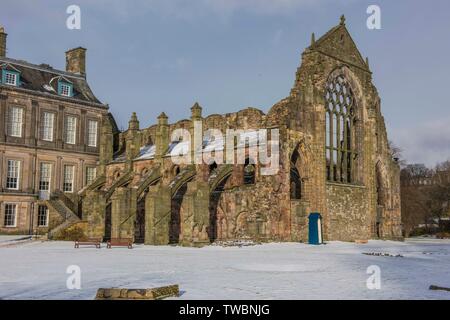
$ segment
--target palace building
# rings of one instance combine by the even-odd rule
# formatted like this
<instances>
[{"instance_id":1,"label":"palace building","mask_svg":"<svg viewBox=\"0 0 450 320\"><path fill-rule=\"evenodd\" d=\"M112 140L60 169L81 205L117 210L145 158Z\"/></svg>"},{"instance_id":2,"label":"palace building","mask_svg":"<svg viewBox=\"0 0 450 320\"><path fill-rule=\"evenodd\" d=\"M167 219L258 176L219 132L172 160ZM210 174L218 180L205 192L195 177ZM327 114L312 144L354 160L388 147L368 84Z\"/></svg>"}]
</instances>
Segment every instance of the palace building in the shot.
<instances>
[{"instance_id":1,"label":"palace building","mask_svg":"<svg viewBox=\"0 0 450 320\"><path fill-rule=\"evenodd\" d=\"M100 148L100 130L106 121L116 130L114 120L108 112L108 106L100 102L92 92L86 80L86 49L80 47L66 52L66 71L57 70L46 64L37 65L7 57L6 34L4 28L0 27L0 209L0 233L21 234L45 234L52 230L56 231L81 220L79 191L96 178L96 169Z\"/></svg>"}]
</instances>

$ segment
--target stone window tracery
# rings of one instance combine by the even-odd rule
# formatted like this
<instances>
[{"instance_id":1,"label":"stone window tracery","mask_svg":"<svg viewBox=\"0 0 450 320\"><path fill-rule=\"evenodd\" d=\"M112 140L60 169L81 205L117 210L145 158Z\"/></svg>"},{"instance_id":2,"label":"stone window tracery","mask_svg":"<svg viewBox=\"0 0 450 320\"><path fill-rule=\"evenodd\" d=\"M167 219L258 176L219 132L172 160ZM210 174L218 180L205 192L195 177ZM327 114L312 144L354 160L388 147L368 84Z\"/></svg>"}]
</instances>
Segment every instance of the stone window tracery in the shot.
<instances>
[{"instance_id":1,"label":"stone window tracery","mask_svg":"<svg viewBox=\"0 0 450 320\"><path fill-rule=\"evenodd\" d=\"M348 82L343 75L339 75L329 79L326 85L325 92L326 126L326 168L327 180L342 183L353 183L355 179L354 176L354 164L357 153L355 141L355 109L356 107L354 94Z\"/></svg>"}]
</instances>

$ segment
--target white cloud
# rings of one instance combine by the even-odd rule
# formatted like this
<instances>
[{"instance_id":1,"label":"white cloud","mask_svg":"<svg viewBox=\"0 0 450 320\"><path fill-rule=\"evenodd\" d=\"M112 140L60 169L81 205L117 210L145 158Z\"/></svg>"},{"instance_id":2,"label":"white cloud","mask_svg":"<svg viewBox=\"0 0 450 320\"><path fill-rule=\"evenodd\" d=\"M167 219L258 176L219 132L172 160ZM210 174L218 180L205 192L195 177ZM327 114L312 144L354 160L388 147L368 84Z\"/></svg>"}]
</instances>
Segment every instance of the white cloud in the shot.
<instances>
[{"instance_id":1,"label":"white cloud","mask_svg":"<svg viewBox=\"0 0 450 320\"><path fill-rule=\"evenodd\" d=\"M439 119L428 121L413 127L399 129L397 128L392 130L392 136L395 143L403 149L403 155L409 163L423 163L429 166L433 166L437 163L450 159L450 117L445 117Z\"/></svg>"}]
</instances>

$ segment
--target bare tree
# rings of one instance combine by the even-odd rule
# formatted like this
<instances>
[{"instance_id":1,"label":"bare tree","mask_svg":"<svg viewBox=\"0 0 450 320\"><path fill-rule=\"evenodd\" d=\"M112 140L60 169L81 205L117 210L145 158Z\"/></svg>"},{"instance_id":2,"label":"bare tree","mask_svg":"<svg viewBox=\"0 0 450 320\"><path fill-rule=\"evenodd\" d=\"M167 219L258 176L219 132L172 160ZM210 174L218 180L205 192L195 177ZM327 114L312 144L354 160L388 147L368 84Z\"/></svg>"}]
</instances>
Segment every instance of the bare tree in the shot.
<instances>
[{"instance_id":1,"label":"bare tree","mask_svg":"<svg viewBox=\"0 0 450 320\"><path fill-rule=\"evenodd\" d=\"M431 216L428 206L428 199L427 195L418 188L408 187L402 186L401 204L402 208L402 221L404 229L405 235L407 238L416 226L422 224L427 225L429 220Z\"/></svg>"},{"instance_id":2,"label":"bare tree","mask_svg":"<svg viewBox=\"0 0 450 320\"><path fill-rule=\"evenodd\" d=\"M441 225L442 218L450 216L450 161L446 161L437 165L435 169L433 178L433 182L432 186L429 191L429 195L430 201L429 200L430 211L435 219L439 220L439 225Z\"/></svg>"},{"instance_id":3,"label":"bare tree","mask_svg":"<svg viewBox=\"0 0 450 320\"><path fill-rule=\"evenodd\" d=\"M403 154L403 149L402 149L393 142L394 141L389 140L388 143L388 145L390 153L392 159L396 160L400 167L404 167L406 165L406 161L403 157L402 152Z\"/></svg>"},{"instance_id":4,"label":"bare tree","mask_svg":"<svg viewBox=\"0 0 450 320\"><path fill-rule=\"evenodd\" d=\"M416 180L420 178L431 177L433 174L433 170L432 170L428 168L423 164L407 164L401 171L401 175L402 173L404 178L416 179Z\"/></svg>"},{"instance_id":5,"label":"bare tree","mask_svg":"<svg viewBox=\"0 0 450 320\"><path fill-rule=\"evenodd\" d=\"M428 178L432 175L432 171L423 164L410 164L405 166L401 171L401 193L402 221L406 238L418 225L423 224L428 228L428 224L432 217L429 205L430 201L429 194L427 191L427 185L422 184L423 178Z\"/></svg>"}]
</instances>

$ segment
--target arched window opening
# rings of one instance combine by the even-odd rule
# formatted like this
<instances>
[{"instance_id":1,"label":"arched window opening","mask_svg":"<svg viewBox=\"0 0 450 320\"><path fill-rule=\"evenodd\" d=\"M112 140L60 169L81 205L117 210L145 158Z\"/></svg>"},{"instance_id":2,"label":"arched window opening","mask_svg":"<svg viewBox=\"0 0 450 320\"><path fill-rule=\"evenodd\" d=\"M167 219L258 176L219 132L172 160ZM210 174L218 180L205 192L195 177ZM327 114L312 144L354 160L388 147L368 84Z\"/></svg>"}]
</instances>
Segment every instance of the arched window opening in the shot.
<instances>
[{"instance_id":1,"label":"arched window opening","mask_svg":"<svg viewBox=\"0 0 450 320\"><path fill-rule=\"evenodd\" d=\"M249 184L254 184L255 182L255 165L249 162L251 161L247 158L245 162L244 169L244 184L248 185Z\"/></svg>"},{"instance_id":2,"label":"arched window opening","mask_svg":"<svg viewBox=\"0 0 450 320\"><path fill-rule=\"evenodd\" d=\"M379 165L377 165L376 168L376 187L377 205L380 206L384 206L385 202L384 195L384 190L382 182L382 174Z\"/></svg>"},{"instance_id":3,"label":"arched window opening","mask_svg":"<svg viewBox=\"0 0 450 320\"><path fill-rule=\"evenodd\" d=\"M141 176L145 176L149 173L149 169L147 168L143 168L141 172Z\"/></svg>"},{"instance_id":4,"label":"arched window opening","mask_svg":"<svg viewBox=\"0 0 450 320\"><path fill-rule=\"evenodd\" d=\"M302 189L300 176L297 169L295 167L290 170L290 182L291 180L290 189L291 199L299 200L302 196Z\"/></svg>"},{"instance_id":5,"label":"arched window opening","mask_svg":"<svg viewBox=\"0 0 450 320\"><path fill-rule=\"evenodd\" d=\"M301 178L299 172L297 168L297 164L299 159L299 154L297 150L295 150L292 155L291 157L290 182L290 196L292 200L298 200L302 198L302 187Z\"/></svg>"},{"instance_id":6,"label":"arched window opening","mask_svg":"<svg viewBox=\"0 0 450 320\"><path fill-rule=\"evenodd\" d=\"M217 166L216 162L213 162L213 163L209 165L209 170L210 174L214 172L217 168Z\"/></svg>"},{"instance_id":7,"label":"arched window opening","mask_svg":"<svg viewBox=\"0 0 450 320\"><path fill-rule=\"evenodd\" d=\"M354 183L354 163L357 156L356 144L354 140L355 134L354 130L355 116L355 110L356 106L353 91L344 76L340 75L339 76L329 79L326 86L325 104L326 114L326 148L325 148L327 180L342 183Z\"/></svg>"}]
</instances>

